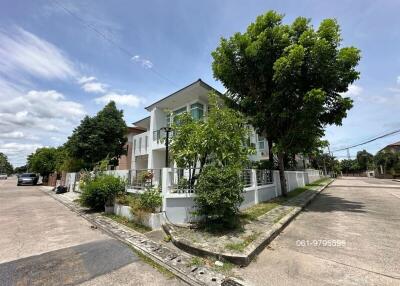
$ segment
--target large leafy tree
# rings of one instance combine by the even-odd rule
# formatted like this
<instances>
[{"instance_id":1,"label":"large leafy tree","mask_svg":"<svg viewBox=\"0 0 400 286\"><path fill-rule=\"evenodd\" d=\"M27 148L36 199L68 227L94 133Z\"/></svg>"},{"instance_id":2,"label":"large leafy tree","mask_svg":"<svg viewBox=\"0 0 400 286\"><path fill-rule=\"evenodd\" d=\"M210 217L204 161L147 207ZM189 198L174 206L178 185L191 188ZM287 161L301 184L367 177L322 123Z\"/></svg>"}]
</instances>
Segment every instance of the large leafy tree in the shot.
<instances>
[{"instance_id":1,"label":"large leafy tree","mask_svg":"<svg viewBox=\"0 0 400 286\"><path fill-rule=\"evenodd\" d=\"M318 29L314 29L308 18L298 17L291 25L282 24L283 15L270 11L256 18L244 33L237 33L228 39L222 38L219 46L212 54L214 60L212 66L215 78L221 81L226 88L230 104L244 113L258 132L266 135L270 144L274 142L274 149L278 156L278 163L284 196L287 192L284 174L284 156L289 153L305 151L324 134L324 127L329 124L340 125L347 112L352 106L352 100L342 95L359 76L359 72L355 69L360 59L360 51L353 47L341 47L340 27L335 19L324 19Z\"/></svg>"},{"instance_id":2,"label":"large leafy tree","mask_svg":"<svg viewBox=\"0 0 400 286\"><path fill-rule=\"evenodd\" d=\"M246 143L250 131L246 128L246 120L242 114L219 103L215 94L210 94L209 100L210 108L206 120L197 120L192 118L190 114L185 112L177 117L172 127L174 135L171 139L171 154L178 167L185 168L190 168L199 167L201 170L208 161L221 167L229 165L233 165L240 169L248 160L248 155L252 152Z\"/></svg>"},{"instance_id":3,"label":"large leafy tree","mask_svg":"<svg viewBox=\"0 0 400 286\"><path fill-rule=\"evenodd\" d=\"M115 102L111 101L99 112L93 117L86 116L78 127L74 129L73 133L69 138L65 146L68 153L75 161L80 160L83 162L83 167L89 168L93 168L95 164L108 157L114 160L126 153L124 146L127 140L126 135L127 126L123 118L123 111L116 108Z\"/></svg>"},{"instance_id":4,"label":"large leafy tree","mask_svg":"<svg viewBox=\"0 0 400 286\"><path fill-rule=\"evenodd\" d=\"M6 173L8 175L12 174L14 169L13 168L12 164L8 161L8 157L3 153L0 152L0 173Z\"/></svg>"},{"instance_id":5,"label":"large leafy tree","mask_svg":"<svg viewBox=\"0 0 400 286\"><path fill-rule=\"evenodd\" d=\"M383 171L383 174L394 174L398 172L400 172L400 157L399 153L390 151L380 150L374 157L374 162L377 167Z\"/></svg>"},{"instance_id":6,"label":"large leafy tree","mask_svg":"<svg viewBox=\"0 0 400 286\"><path fill-rule=\"evenodd\" d=\"M366 151L367 150L364 150L357 152L356 159L360 168L361 171L366 171L370 169L373 169L374 165L374 156Z\"/></svg>"},{"instance_id":7,"label":"large leafy tree","mask_svg":"<svg viewBox=\"0 0 400 286\"><path fill-rule=\"evenodd\" d=\"M30 155L29 155L27 159L29 170L33 172L39 173L44 177L46 178L50 174L56 171L57 153L58 153L57 148L49 147L51 148L43 147L45 148L40 148Z\"/></svg>"},{"instance_id":8,"label":"large leafy tree","mask_svg":"<svg viewBox=\"0 0 400 286\"><path fill-rule=\"evenodd\" d=\"M188 183L196 188L196 196L195 200L198 214L202 216L207 223L216 223L231 227L239 210L239 206L243 200L242 191L243 187L239 173L248 160L248 155L252 153L252 149L246 144L249 133L244 116L237 111L220 104L215 95L211 94L209 100L210 108L206 118L202 120L194 120L189 113L180 114L173 125L174 136L171 141L171 150L172 156L178 167L191 169ZM198 168L196 174L193 168Z\"/></svg>"}]
</instances>

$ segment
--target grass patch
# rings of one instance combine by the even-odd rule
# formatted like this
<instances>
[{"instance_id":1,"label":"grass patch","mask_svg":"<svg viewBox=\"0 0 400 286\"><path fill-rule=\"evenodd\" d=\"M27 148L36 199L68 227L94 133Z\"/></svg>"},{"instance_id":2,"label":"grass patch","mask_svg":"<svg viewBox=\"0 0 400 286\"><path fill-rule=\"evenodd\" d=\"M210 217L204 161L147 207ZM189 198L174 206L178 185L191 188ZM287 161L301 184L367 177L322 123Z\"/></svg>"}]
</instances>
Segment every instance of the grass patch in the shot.
<instances>
[{"instance_id":1,"label":"grass patch","mask_svg":"<svg viewBox=\"0 0 400 286\"><path fill-rule=\"evenodd\" d=\"M214 265L213 263L212 269L218 272L220 272L226 275L231 274L233 268L234 269L236 266L232 263L228 262L224 261L226 262L223 262L223 266L222 267Z\"/></svg>"},{"instance_id":2,"label":"grass patch","mask_svg":"<svg viewBox=\"0 0 400 286\"><path fill-rule=\"evenodd\" d=\"M273 199L269 201L263 202L248 208L241 213L241 219L246 221L253 221L257 219L271 210L278 206L285 204L288 200L293 198L308 190L318 189L315 187L321 187L328 183L332 179L328 178L323 178L316 181L305 186L306 187L297 188L288 193L286 197L280 197Z\"/></svg>"},{"instance_id":3,"label":"grass patch","mask_svg":"<svg viewBox=\"0 0 400 286\"><path fill-rule=\"evenodd\" d=\"M113 214L102 214L105 216L113 220L130 228L136 231L141 233L145 233L151 231L151 228L148 227L133 221L129 221L127 218Z\"/></svg>"},{"instance_id":4,"label":"grass patch","mask_svg":"<svg viewBox=\"0 0 400 286\"><path fill-rule=\"evenodd\" d=\"M259 204L253 206L243 211L241 215L243 219L246 219L251 221L255 220L262 215L266 213L276 207L280 205L279 204L276 200L270 200L272 201L263 202Z\"/></svg>"},{"instance_id":5,"label":"grass patch","mask_svg":"<svg viewBox=\"0 0 400 286\"><path fill-rule=\"evenodd\" d=\"M236 267L236 265L226 261L221 261L223 264L223 266L219 266L215 265L216 259L212 257L204 257L206 258L198 257L193 257L190 264L192 267L194 266L198 267L207 266L213 269L214 271L222 273L225 275L230 275L232 270L232 269Z\"/></svg>"},{"instance_id":6,"label":"grass patch","mask_svg":"<svg viewBox=\"0 0 400 286\"><path fill-rule=\"evenodd\" d=\"M302 193L312 188L305 187L303 187L297 188L293 190L288 193L286 198L281 198L284 200L282 201L287 201L287 200L297 196Z\"/></svg>"},{"instance_id":7,"label":"grass patch","mask_svg":"<svg viewBox=\"0 0 400 286\"><path fill-rule=\"evenodd\" d=\"M204 266L206 264L204 260L204 259L201 258L196 256L197 257L193 257L191 260L190 265L193 266L198 266L196 267Z\"/></svg>"},{"instance_id":8,"label":"grass patch","mask_svg":"<svg viewBox=\"0 0 400 286\"><path fill-rule=\"evenodd\" d=\"M229 243L225 245L225 249L226 247L229 251L230 250L238 252L243 252L246 247L255 240L260 235L257 233L255 233L248 236L244 237L242 242L234 243Z\"/></svg>"},{"instance_id":9,"label":"grass patch","mask_svg":"<svg viewBox=\"0 0 400 286\"><path fill-rule=\"evenodd\" d=\"M143 261L147 264L161 273L169 279L175 278L176 277L171 271L160 265L145 255L141 252L129 245L130 249Z\"/></svg>"},{"instance_id":10,"label":"grass patch","mask_svg":"<svg viewBox=\"0 0 400 286\"><path fill-rule=\"evenodd\" d=\"M317 187L323 186L328 183L331 179L332 178L324 178L317 180L312 183L311 183L307 185L308 187L319 186Z\"/></svg>"}]
</instances>

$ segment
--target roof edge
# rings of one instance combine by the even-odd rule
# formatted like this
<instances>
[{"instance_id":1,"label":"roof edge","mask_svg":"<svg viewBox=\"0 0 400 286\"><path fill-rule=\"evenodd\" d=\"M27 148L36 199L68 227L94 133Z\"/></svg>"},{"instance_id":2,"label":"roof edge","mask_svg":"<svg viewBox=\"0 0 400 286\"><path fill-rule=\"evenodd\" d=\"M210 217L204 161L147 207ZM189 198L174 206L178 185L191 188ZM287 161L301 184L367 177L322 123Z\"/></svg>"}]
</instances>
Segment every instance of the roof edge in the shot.
<instances>
[{"instance_id":1,"label":"roof edge","mask_svg":"<svg viewBox=\"0 0 400 286\"><path fill-rule=\"evenodd\" d=\"M216 89L210 85L206 83L200 78L199 79L178 90L167 96L157 101L146 107L145 108L146 110L151 111L148 109L155 105L172 96L173 96L178 93L185 89L190 87L198 83L209 89L214 91L218 93L220 95L224 95Z\"/></svg>"}]
</instances>

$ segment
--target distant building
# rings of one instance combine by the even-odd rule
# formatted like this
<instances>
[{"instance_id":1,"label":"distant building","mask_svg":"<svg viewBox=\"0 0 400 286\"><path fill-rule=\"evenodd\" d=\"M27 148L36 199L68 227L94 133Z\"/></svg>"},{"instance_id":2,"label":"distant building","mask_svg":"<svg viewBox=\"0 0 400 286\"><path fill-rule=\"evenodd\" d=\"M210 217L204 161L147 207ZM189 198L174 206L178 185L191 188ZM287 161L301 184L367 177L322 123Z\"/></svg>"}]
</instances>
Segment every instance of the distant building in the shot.
<instances>
[{"instance_id":1,"label":"distant building","mask_svg":"<svg viewBox=\"0 0 400 286\"><path fill-rule=\"evenodd\" d=\"M400 140L399 142L393 143L388 145L379 151L391 152L396 153L396 152L400 152Z\"/></svg>"},{"instance_id":2,"label":"distant building","mask_svg":"<svg viewBox=\"0 0 400 286\"><path fill-rule=\"evenodd\" d=\"M118 170L127 170L131 169L132 157L133 151L132 153L133 145L133 137L146 131L146 129L139 127L128 127L127 140L125 147L127 151L127 155L124 155L119 158L118 165L116 168Z\"/></svg>"}]
</instances>

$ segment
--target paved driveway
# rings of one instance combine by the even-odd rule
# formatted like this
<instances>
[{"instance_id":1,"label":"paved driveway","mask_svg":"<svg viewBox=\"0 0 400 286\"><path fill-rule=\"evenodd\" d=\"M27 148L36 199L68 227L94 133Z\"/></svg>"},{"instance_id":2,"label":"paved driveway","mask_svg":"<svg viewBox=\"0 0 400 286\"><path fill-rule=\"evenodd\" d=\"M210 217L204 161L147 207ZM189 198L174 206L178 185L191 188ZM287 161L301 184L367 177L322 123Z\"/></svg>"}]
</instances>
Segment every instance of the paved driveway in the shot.
<instances>
[{"instance_id":1,"label":"paved driveway","mask_svg":"<svg viewBox=\"0 0 400 286\"><path fill-rule=\"evenodd\" d=\"M364 178L347 178L337 180L311 203L306 210L299 215L270 246L261 253L254 263L238 272L255 285L400 285L400 183L389 180L383 180ZM339 246L331 246L335 244L346 244Z\"/></svg>"},{"instance_id":2,"label":"paved driveway","mask_svg":"<svg viewBox=\"0 0 400 286\"><path fill-rule=\"evenodd\" d=\"M0 285L74 285L82 283L86 285L181 285L180 281L168 278L142 261L125 245L98 230L91 229L91 225L86 221L35 187L27 186L17 188L15 179L0 180Z\"/></svg>"}]
</instances>

